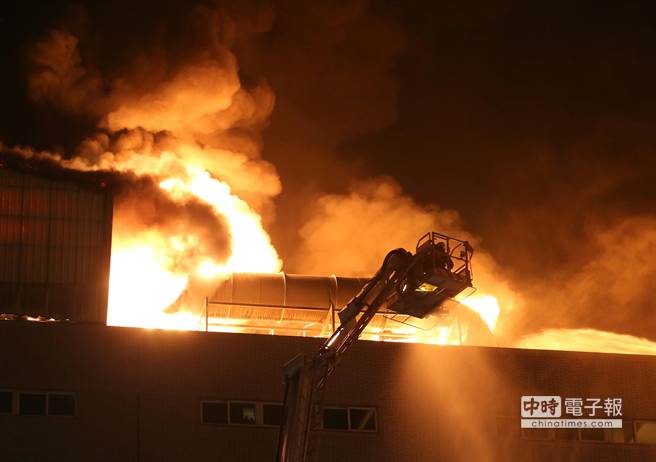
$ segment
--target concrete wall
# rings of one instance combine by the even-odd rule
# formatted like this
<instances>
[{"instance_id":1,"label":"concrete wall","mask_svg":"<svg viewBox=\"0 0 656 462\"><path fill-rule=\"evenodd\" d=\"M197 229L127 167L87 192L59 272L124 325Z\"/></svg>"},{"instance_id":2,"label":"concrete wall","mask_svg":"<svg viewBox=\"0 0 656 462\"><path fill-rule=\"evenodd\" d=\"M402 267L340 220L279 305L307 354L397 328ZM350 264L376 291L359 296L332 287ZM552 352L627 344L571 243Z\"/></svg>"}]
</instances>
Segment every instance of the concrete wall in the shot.
<instances>
[{"instance_id":1,"label":"concrete wall","mask_svg":"<svg viewBox=\"0 0 656 462\"><path fill-rule=\"evenodd\" d=\"M200 420L200 401L207 399L281 402L282 398L281 366L299 351L312 352L319 345L315 339L192 332L170 332L76 324L46 324L0 321L0 389L59 391L77 392L76 417L0 415L0 461L60 461L83 460L106 461L274 461L277 439L276 428L203 425ZM533 441L522 438L519 429L519 397L523 395L608 396L624 398L624 417L656 419L656 357L461 347L443 347L367 342L358 342L329 382L325 397L326 404L377 407L379 427L376 433L321 431L315 436L320 460L335 461L583 460L655 460L656 446L568 441Z\"/></svg>"}]
</instances>

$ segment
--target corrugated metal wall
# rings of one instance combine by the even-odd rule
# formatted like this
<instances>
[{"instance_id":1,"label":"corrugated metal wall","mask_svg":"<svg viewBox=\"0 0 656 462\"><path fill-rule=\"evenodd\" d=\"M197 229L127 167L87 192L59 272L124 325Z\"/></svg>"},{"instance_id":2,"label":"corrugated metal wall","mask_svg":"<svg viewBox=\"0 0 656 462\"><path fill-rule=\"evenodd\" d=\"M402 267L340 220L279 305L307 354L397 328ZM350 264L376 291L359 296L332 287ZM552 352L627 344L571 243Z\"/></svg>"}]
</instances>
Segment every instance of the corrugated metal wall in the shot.
<instances>
[{"instance_id":1,"label":"corrugated metal wall","mask_svg":"<svg viewBox=\"0 0 656 462\"><path fill-rule=\"evenodd\" d=\"M336 314L360 289L366 283L366 279L329 276L316 276L279 273L269 274L247 273L231 273L229 277L219 283L213 295L209 297L208 313L210 326L220 325L222 320L233 320L246 321L238 324L244 331L258 333L264 332L281 335L318 335L329 333L334 326ZM374 319L372 326L377 323Z\"/></svg>"},{"instance_id":2,"label":"corrugated metal wall","mask_svg":"<svg viewBox=\"0 0 656 462\"><path fill-rule=\"evenodd\" d=\"M0 312L50 316L54 318L88 322L106 323L109 265L111 246L112 200L108 192L60 179L55 180L0 167Z\"/></svg>"}]
</instances>

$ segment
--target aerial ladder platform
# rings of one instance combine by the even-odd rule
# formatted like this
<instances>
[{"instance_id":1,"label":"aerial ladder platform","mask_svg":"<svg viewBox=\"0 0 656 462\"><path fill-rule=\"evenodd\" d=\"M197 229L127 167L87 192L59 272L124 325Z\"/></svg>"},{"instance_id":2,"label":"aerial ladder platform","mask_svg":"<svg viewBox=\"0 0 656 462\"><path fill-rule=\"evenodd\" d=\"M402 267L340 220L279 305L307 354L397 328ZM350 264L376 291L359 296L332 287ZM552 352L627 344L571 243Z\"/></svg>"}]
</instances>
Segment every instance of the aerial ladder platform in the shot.
<instances>
[{"instance_id":1,"label":"aerial ladder platform","mask_svg":"<svg viewBox=\"0 0 656 462\"><path fill-rule=\"evenodd\" d=\"M474 251L468 242L435 232L429 232L422 236L417 243L414 254L400 247L388 253L378 271L346 305L339 313L340 325L322 345L314 356L298 355L284 366L285 394L278 446L277 462L306 462L310 460L311 433L322 426L322 398L327 379L334 371L344 355L358 338L377 312L381 310L422 318L440 309L444 302L472 287L471 259Z\"/></svg>"}]
</instances>

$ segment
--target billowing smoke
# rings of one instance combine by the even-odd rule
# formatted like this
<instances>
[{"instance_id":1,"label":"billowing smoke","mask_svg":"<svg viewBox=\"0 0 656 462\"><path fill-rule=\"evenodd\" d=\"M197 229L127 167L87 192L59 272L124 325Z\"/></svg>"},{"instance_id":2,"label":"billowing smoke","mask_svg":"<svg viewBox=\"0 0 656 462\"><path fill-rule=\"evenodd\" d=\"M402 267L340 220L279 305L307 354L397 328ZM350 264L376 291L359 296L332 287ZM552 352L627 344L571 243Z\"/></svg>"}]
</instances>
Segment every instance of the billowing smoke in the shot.
<instances>
[{"instance_id":1,"label":"billowing smoke","mask_svg":"<svg viewBox=\"0 0 656 462\"><path fill-rule=\"evenodd\" d=\"M31 46L29 57L29 68L28 81L29 95L34 102L48 102L72 114L96 112L103 109L98 104L102 98L101 93L103 83L101 77L97 72L90 71L84 66L78 47L80 39L66 30L52 29L39 41Z\"/></svg>"},{"instance_id":2,"label":"billowing smoke","mask_svg":"<svg viewBox=\"0 0 656 462\"><path fill-rule=\"evenodd\" d=\"M259 209L264 209L280 190L280 183L274 168L259 158L260 148L259 134L272 110L274 102L273 93L264 82L245 89L241 83L235 58L218 35L205 37L201 43L191 40L189 44L197 46L181 59L159 48L150 55L146 49L123 64L123 72L103 76L84 61L79 51L80 39L67 30L53 29L32 47L28 77L30 94L34 100L53 104L68 112L95 114L99 130L79 143L70 167L86 169L124 169L143 175L159 175L163 168L171 168L176 156L184 164L201 165ZM226 20L215 10L193 9L186 21L208 30L221 27ZM168 155L166 166L159 159Z\"/></svg>"},{"instance_id":3,"label":"billowing smoke","mask_svg":"<svg viewBox=\"0 0 656 462\"><path fill-rule=\"evenodd\" d=\"M300 230L301 241L294 259L289 263L308 273L322 273L361 277L369 276L377 270L387 252L397 246L413 250L418 238L432 228L446 233L463 235L457 212L439 209L435 206L423 207L404 195L399 185L391 177L353 183L348 194L328 194L319 196L311 208L304 224Z\"/></svg>"},{"instance_id":4,"label":"billowing smoke","mask_svg":"<svg viewBox=\"0 0 656 462\"><path fill-rule=\"evenodd\" d=\"M174 33L157 34L166 22L143 23L146 32L135 38L135 49L106 47L116 31L96 31L84 11L64 20L28 47L27 74L29 97L38 104L51 106L62 113L95 121L95 130L67 151L37 152L28 148L12 148L21 155L54 161L71 170L114 172L116 195L109 308L111 322L122 322L116 310L133 317L140 310L153 316L172 303L185 287L198 286L192 282L199 277L210 278L226 271L279 271L281 263L263 226L274 217L272 199L282 191L276 168L260 158L261 133L274 106L274 92L261 80L244 85L230 44L237 39L266 30L272 19L266 7L252 20L239 22L225 9L218 6L199 5L188 7L174 23L181 28ZM132 297L132 293L154 291L167 281L171 291L153 303ZM131 274L138 266L133 255L140 255L141 275ZM136 319L136 325L148 324L148 320ZM130 287L137 281L142 287Z\"/></svg>"},{"instance_id":5,"label":"billowing smoke","mask_svg":"<svg viewBox=\"0 0 656 462\"><path fill-rule=\"evenodd\" d=\"M656 247L656 220L651 217L627 217L602 228L595 229L589 244L592 248L592 256L578 267L564 265L561 270L545 276L542 283L533 283L527 293L527 301L525 309L516 312L507 320L512 326L511 330L516 336L521 337L547 330L546 336L555 345L568 342L566 336L557 337L552 329L589 329L582 336L590 340L589 344L603 349L604 343L615 344L623 337L609 338L600 335L593 341L591 329L629 334L636 336L654 339L656 321L652 315L654 305L652 289L652 282L656 276L656 263L653 258ZM538 339L536 343L546 344Z\"/></svg>"},{"instance_id":6,"label":"billowing smoke","mask_svg":"<svg viewBox=\"0 0 656 462\"><path fill-rule=\"evenodd\" d=\"M435 230L460 239L469 240L476 249L473 266L475 282L479 295L490 294L496 297L504 314L514 310L519 301L508 281L504 280L495 261L485 251L478 238L465 230L457 212L432 205L422 206L403 193L398 184L390 178L379 178L353 183L348 194L330 194L319 196L308 211L305 223L300 230L301 241L290 263L304 272L366 277L374 273L379 267L386 253L393 248L402 247L414 252L418 238L428 231ZM493 327L499 313L489 313L493 317L488 324ZM501 314L499 327L502 331L505 315ZM489 314L481 313L484 318Z\"/></svg>"},{"instance_id":7,"label":"billowing smoke","mask_svg":"<svg viewBox=\"0 0 656 462\"><path fill-rule=\"evenodd\" d=\"M654 343L624 335L606 334L606 331L631 334L640 337L652 338L656 326L650 313L653 306L650 281L656 276L656 265L651 257L656 249L656 224L652 218L633 218L621 220L608 227L595 226L590 232L595 236L582 246L581 265L550 272L542 277L516 281L486 251L481 239L467 231L457 212L433 205L423 206L404 194L398 184L388 177L352 183L347 194L320 194L306 210L305 223L299 230L301 241L297 251L287 262L303 272L360 276L370 275L376 270L388 250L400 246L412 250L419 236L432 229L471 241L477 251L473 259L474 282L479 294L489 294L497 298L501 311L494 332L499 345L545 348L583 349L591 351L648 352L656 351Z\"/></svg>"},{"instance_id":8,"label":"billowing smoke","mask_svg":"<svg viewBox=\"0 0 656 462\"><path fill-rule=\"evenodd\" d=\"M114 196L115 209L114 218L116 224L113 230L121 238L159 230L164 236L178 236L184 245L179 246L179 251L172 255L171 266L183 272L192 273L199 264L209 256L225 261L229 256L229 230L224 218L216 214L209 205L195 198L191 198L181 202L173 200L161 191L159 187L147 178L137 179L133 178L129 181L115 186L116 192Z\"/></svg>"},{"instance_id":9,"label":"billowing smoke","mask_svg":"<svg viewBox=\"0 0 656 462\"><path fill-rule=\"evenodd\" d=\"M635 88L651 96L649 76L632 56L647 41L628 30L616 38L618 46L588 46L580 37L601 43L609 37L576 21L562 23L560 46L550 30L524 29L531 21L507 21L507 10L418 5L397 6L357 0L341 2L262 2L138 2L96 3L57 12L61 19L29 37L29 46L21 49L30 104L13 104L36 111L17 142L49 147L61 141L64 146L44 155L74 169L124 172L136 179L132 187L123 183L115 212L121 224L114 237L127 242L140 236L160 242L171 270L184 259L194 267L207 252L207 274L220 269L277 271L282 265L264 230L270 230L287 271L371 275L388 249L401 245L412 250L418 236L430 228L467 238L475 245L474 276L479 292L496 296L502 309L494 334L510 343L545 329L595 329L653 338L651 280L656 270L649 257L653 244L653 116L636 105ZM529 60L523 46L540 51L543 61ZM602 61L609 72L590 72ZM556 8L551 13L560 23L564 12ZM245 222L234 219L245 211L251 218ZM251 236L266 235L255 247ZM154 208L166 210L166 217L151 212ZM241 225L254 232L235 232ZM513 62L510 79L506 62Z\"/></svg>"}]
</instances>

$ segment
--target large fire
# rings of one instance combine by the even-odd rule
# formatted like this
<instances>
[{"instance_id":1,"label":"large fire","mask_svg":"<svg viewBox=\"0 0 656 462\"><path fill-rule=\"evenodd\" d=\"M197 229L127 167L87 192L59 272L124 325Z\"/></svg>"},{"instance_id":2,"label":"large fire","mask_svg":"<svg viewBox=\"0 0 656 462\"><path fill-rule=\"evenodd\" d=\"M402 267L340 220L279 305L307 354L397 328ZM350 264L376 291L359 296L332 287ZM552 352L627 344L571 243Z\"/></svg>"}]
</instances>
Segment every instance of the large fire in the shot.
<instances>
[{"instance_id":1,"label":"large fire","mask_svg":"<svg viewBox=\"0 0 656 462\"><path fill-rule=\"evenodd\" d=\"M234 319L206 319L201 306L180 306L177 302L193 278L207 279L217 281L231 272L279 272L281 263L268 235L262 226L260 217L247 203L231 192L227 184L214 178L206 171L196 165L186 165L182 175L163 177L158 187L176 201L182 201L189 197L194 197L210 205L216 214L224 217L229 227L231 239L230 256L222 263L205 256L193 260L194 266L179 264L192 247L199 245L190 229L188 235L164 235L158 230L149 230L135 234L115 233L112 246L108 318L108 325L184 330L201 330L212 324L212 330L239 332L241 328ZM451 328L440 327L427 332L408 326L399 325L390 329L385 335L373 328L367 330L364 337L371 340L391 339L398 341L442 344L462 344L462 333ZM461 300L462 304L475 312L493 333L500 311L499 304L494 296L476 293ZM135 164L134 155L130 163Z\"/></svg>"},{"instance_id":2,"label":"large fire","mask_svg":"<svg viewBox=\"0 0 656 462\"><path fill-rule=\"evenodd\" d=\"M202 166L205 157L201 148L186 141L180 147L182 155L171 151L155 152L140 152L130 149L117 154L104 154L98 164L90 167L77 158L67 162L69 166L82 169L109 169L151 176L157 179L159 190L174 202L181 203L193 199L208 205L217 217L222 217L227 225L230 237L228 258L219 261L204 253L202 245L194 229L185 229L178 233L157 228L132 230L129 222L135 218L116 215L112 247L108 315L108 325L187 330L206 329L210 324L213 330L241 331L233 319L206 319L201 300L197 297L192 305L189 296L181 305L180 298L193 282L201 280L219 281L231 272L245 272L270 273L280 271L282 264L258 213L245 201L232 191L230 185L216 178ZM444 344L457 344L462 342L462 334L442 329L438 329L427 334L419 329L398 326L390 333L400 340ZM478 315L492 332L500 312L499 304L494 296L477 293L461 301ZM368 338L376 339L377 334L371 331Z\"/></svg>"},{"instance_id":3,"label":"large fire","mask_svg":"<svg viewBox=\"0 0 656 462\"><path fill-rule=\"evenodd\" d=\"M186 166L185 175L163 179L158 186L176 200L183 200L187 197L192 196L210 205L217 214L225 218L229 228L231 240L230 256L225 263L216 262L207 257L201 257L195 268L183 270L176 263L194 246L198 245L192 234L185 236L167 236L155 230L141 233L136 236L117 236L113 239L110 278L108 320L108 325L191 330L199 329L201 325L198 315L198 307L183 306L171 313L166 311L181 295L192 277L219 278L225 272L276 272L280 270L281 263L268 235L263 229L260 216L252 210L248 204L232 193L228 185L212 177L207 171L195 166Z\"/></svg>"},{"instance_id":4,"label":"large fire","mask_svg":"<svg viewBox=\"0 0 656 462\"><path fill-rule=\"evenodd\" d=\"M261 221L281 187L275 168L260 157L261 132L274 108L275 96L267 84L243 86L235 55L211 33L212 47L173 66L159 66L147 86L129 75L101 76L92 66L88 69L78 48L79 38L64 30L55 30L38 42L30 61L35 68L28 81L33 98L99 116L97 130L79 145L72 156L16 148L18 153L28 157L38 154L73 170L117 172L133 179L152 181L158 193L181 211L201 203L205 221L202 230L174 217L166 223L138 216L153 200L134 191L127 194L133 203L115 208L109 292L108 325L190 330L208 328L233 332L243 331L244 325L240 319L207 319L198 296L204 283L211 285L232 272L279 272L283 266ZM377 224L377 235L397 242L407 240L399 234L421 225L423 229L443 222L447 230L457 228L457 213L446 211L435 214L404 196L398 187L385 182L354 191L343 200L332 196L322 203L327 213L317 215L305 230L317 261L328 255L350 270L356 260L358 274L372 270L374 252L364 248L355 256L348 245L313 248L315 242L347 241L365 224ZM620 352L655 353L656 343L625 335L581 329L577 330L549 330L526 338L510 346ZM459 300L476 322L493 334L504 312L514 309L515 301L509 302L508 289L494 275L493 265L479 273L485 290ZM455 326L423 330L402 324L381 332L372 329L364 333L370 338L384 340L394 336L401 340L443 344L461 343L467 333L458 322ZM371 246L380 247L381 238L369 238ZM139 61L126 69L141 69L143 62ZM212 22L211 31L222 29ZM158 208L153 214L167 214ZM341 226L350 219L351 227ZM650 253L639 248L641 256ZM77 84L87 82L88 88Z\"/></svg>"},{"instance_id":5,"label":"large fire","mask_svg":"<svg viewBox=\"0 0 656 462\"><path fill-rule=\"evenodd\" d=\"M501 312L499 304L497 300L494 296L485 294L479 294L477 293L462 299L460 302L478 314L488 327L490 332L494 332L497 320Z\"/></svg>"}]
</instances>

